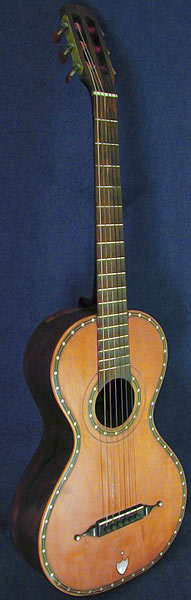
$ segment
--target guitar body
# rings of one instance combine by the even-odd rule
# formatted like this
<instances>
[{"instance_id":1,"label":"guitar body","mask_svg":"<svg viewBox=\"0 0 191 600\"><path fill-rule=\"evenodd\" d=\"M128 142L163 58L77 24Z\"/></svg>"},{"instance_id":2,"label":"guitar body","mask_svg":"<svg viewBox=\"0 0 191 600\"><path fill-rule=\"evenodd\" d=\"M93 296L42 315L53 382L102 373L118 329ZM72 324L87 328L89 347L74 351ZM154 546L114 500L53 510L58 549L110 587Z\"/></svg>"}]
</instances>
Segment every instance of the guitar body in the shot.
<instances>
[{"instance_id":1,"label":"guitar body","mask_svg":"<svg viewBox=\"0 0 191 600\"><path fill-rule=\"evenodd\" d=\"M96 416L97 380L97 334L96 317L81 310L70 312L42 324L31 337L25 355L25 371L29 385L44 416L45 426L44 442L29 466L17 490L12 510L12 532L16 542L35 566L39 564L53 585L66 592L76 594L96 593L117 585L149 568L167 551L181 524L185 508L186 488L183 470L177 458L160 436L155 427L153 417L154 404L166 370L167 352L165 336L154 319L143 313L132 311L129 317L132 383L134 390L134 406L131 414L124 424L105 435ZM81 535L101 518L141 504L154 507L151 512L141 520L129 524L99 537L87 535L76 541L75 536ZM42 400L42 389L46 391L47 397ZM64 432L67 440L67 454L65 449ZM51 454L50 467L47 460ZM30 504L30 494L34 500Z\"/></svg>"}]
</instances>

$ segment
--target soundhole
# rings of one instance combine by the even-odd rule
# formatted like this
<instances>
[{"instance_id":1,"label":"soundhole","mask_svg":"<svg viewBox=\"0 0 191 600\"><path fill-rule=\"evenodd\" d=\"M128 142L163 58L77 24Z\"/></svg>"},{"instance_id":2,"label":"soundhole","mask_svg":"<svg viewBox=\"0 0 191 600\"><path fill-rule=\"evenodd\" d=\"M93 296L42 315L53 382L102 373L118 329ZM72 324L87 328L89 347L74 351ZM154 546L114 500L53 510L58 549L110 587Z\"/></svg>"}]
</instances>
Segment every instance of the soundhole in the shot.
<instances>
[{"instance_id":1,"label":"soundhole","mask_svg":"<svg viewBox=\"0 0 191 600\"><path fill-rule=\"evenodd\" d=\"M102 388L97 397L95 405L95 410L98 421L105 427L113 429L122 425L128 418L132 412L134 404L134 391L129 381L121 378L117 378L110 381Z\"/></svg>"}]
</instances>

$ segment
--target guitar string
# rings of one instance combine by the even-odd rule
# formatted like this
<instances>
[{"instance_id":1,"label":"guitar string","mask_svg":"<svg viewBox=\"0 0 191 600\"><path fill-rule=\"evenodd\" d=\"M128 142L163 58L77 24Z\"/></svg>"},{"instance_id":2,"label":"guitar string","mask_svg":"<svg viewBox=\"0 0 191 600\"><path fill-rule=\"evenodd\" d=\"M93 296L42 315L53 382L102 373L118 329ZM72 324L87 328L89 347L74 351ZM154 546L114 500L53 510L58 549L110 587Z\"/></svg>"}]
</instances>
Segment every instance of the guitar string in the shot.
<instances>
[{"instance_id":1,"label":"guitar string","mask_svg":"<svg viewBox=\"0 0 191 600\"><path fill-rule=\"evenodd\" d=\"M120 380L121 402L121 419L123 424L124 418L124 404L126 407L126 416L128 420L128 387L127 378L125 378L125 383L124 385L122 379L123 371L122 366L124 360L120 357ZM122 462L123 466L123 475L122 479L123 483L124 505L127 506L126 479L126 471L125 464L126 466L125 455L125 434L123 429L122 440L122 453L123 459L120 463ZM119 346L124 345L121 342L121 336L123 340L128 330L128 322L125 323L123 314L122 319L123 328L119 327ZM123 256L125 256L124 238L122 235L123 239L123 243L120 247L120 251L119 272L121 273L125 270L123 267ZM123 223L122 212L122 205L121 186L119 191L117 187L117 192L118 202L119 204L119 194L120 198L121 208L117 210L118 214L118 218L117 223ZM131 491L130 477L131 477L130 470L131 472L131 463L129 459L128 463L129 483L129 490ZM119 316L120 311L119 304L119 289L117 290L118 302L118 314ZM127 304L126 293L125 296L125 309L127 312ZM121 274L120 278L122 287L124 277ZM119 228L118 233L119 240L121 238L121 231ZM119 184L120 180L116 179L115 183ZM123 307L122 312L124 312L124 303L122 303ZM118 324L120 324L120 320L118 316ZM123 353L127 356L127 351ZM128 441L128 449L129 447L129 439ZM125 390L123 389L125 384ZM117 267L116 270L117 273Z\"/></svg>"},{"instance_id":2,"label":"guitar string","mask_svg":"<svg viewBox=\"0 0 191 600\"><path fill-rule=\"evenodd\" d=\"M102 224L101 205L102 207L101 191L100 184L101 186L100 148L100 144L99 129L103 134L103 127L102 122L99 122L99 97L96 96L96 115L97 121L98 161L97 160L98 168L98 191L99 189L98 195L99 217L100 225ZM102 327L103 350L104 370L103 372L104 376L103 396L104 394L104 421L105 435L107 432L107 409L106 400L107 402L106 393L106 382L105 359L105 334L104 319L102 315L101 319ZM109 489L109 473L108 466L109 460L108 449L108 445L106 434L105 437L105 442L104 447L105 461L106 481L105 479L106 501L106 508L105 512L106 520L108 519L109 509L109 500L110 496ZM103 249L101 244L101 270L102 288L103 286ZM106 268L106 288L108 288L108 277L107 266ZM102 227L100 227L100 242L104 241L102 234ZM103 315L103 292L102 290L101 314ZM104 194L104 205L105 203L105 187L103 187ZM102 97L100 97L100 110L101 108L101 103ZM105 183L103 180L103 184Z\"/></svg>"},{"instance_id":3,"label":"guitar string","mask_svg":"<svg viewBox=\"0 0 191 600\"><path fill-rule=\"evenodd\" d=\"M126 490L125 481L125 467L124 444L124 431L123 429L122 438L122 454L124 460L120 461L121 453L120 451L119 464L120 467L122 461L123 469L123 478L119 472L120 482L122 481L122 488L121 495L123 498L123 509L126 505L126 497L125 488ZM123 360L121 357L121 349L119 352L120 375L119 382L119 389L121 409L121 425L124 421L123 396L122 365ZM123 249L123 245L120 244L120 249L119 253L120 259L118 262L119 268L119 273L123 272L123 261L122 257L124 254ZM117 214L116 218L118 223L122 223L122 209L118 207L117 210ZM117 188L117 204L119 207L119 198L120 200L120 206L122 203L121 192L121 188ZM117 287L118 309L118 323L120 326L120 320L119 316L120 312L119 293L119 287ZM118 177L118 170L114 179L114 184L119 185L120 183L120 171ZM119 346L123 345L121 342L121 329L119 326ZM114 137L115 142L118 142L118 128ZM119 234L115 236L121 239L121 229L118 229L119 230L115 232ZM120 275L121 285L122 286L123 281L123 277L124 276ZM123 302L122 304L122 314L124 311ZM124 328L123 326L122 337L124 337ZM124 315L122 315L122 321L124 324ZM117 266L117 260L116 263L116 272L118 271ZM115 107L114 116L117 108L118 107ZM119 158L118 156L117 164L119 164ZM121 450L121 443L118 448ZM117 255L117 249L116 252Z\"/></svg>"},{"instance_id":4,"label":"guitar string","mask_svg":"<svg viewBox=\"0 0 191 600\"><path fill-rule=\"evenodd\" d=\"M111 502L110 513L115 512L116 502L115 498L116 488L116 468L115 461L112 460L113 444L110 443L110 465L111 463L110 476ZM113 390L112 388L113 374L111 370L112 365L111 352L109 347L109 352L106 356L109 354L108 362L109 378L109 412L110 410L109 418L110 422L109 424L110 428L113 428L112 402L113 398ZM104 209L104 221L109 224L112 222L111 211L111 205L113 197L113 190L104 188L105 191L104 196L105 196L104 205L108 206L107 212ZM106 312L108 317L107 320L109 325L111 321L114 327L114 316L110 317L109 302L109 287L112 287L111 294L112 301L111 306L111 314L114 314L113 291L114 283L112 274L109 278L109 281L107 275L107 308ZM103 174L103 184L111 184L109 173L110 169L105 165L112 164L109 160L109 146L106 146L104 160L102 164L104 163ZM111 252L111 246L108 243L106 251L106 266L105 270L108 274L108 264L109 266L109 274L112 273L111 261L109 260ZM104 108L103 115L105 118L110 116L108 113L108 104L110 104L110 98L103 98ZM109 242L113 241L113 233L110 225L105 232L105 236ZM108 137L109 125L111 124L106 121L104 127L106 142L111 142ZM109 338L109 328L107 328L108 336ZM114 369L114 381L115 379L115 373L116 369ZM115 421L113 426L116 426ZM106 216L108 211L108 217ZM107 230L107 237L106 235Z\"/></svg>"},{"instance_id":5,"label":"guitar string","mask_svg":"<svg viewBox=\"0 0 191 600\"><path fill-rule=\"evenodd\" d=\"M89 51L88 45L87 45L84 37L82 31L80 24L76 22L76 26L80 37L81 37L81 42L83 49L84 54L89 61L89 64L88 62L86 63L90 73L90 75L92 78L92 82L94 86L94 91L99 91L101 90L97 90L95 83L93 80L94 79L93 75L97 78L98 84L99 86L100 84L100 88L103 92L104 89L101 80L97 71L97 68L95 64Z\"/></svg>"},{"instance_id":6,"label":"guitar string","mask_svg":"<svg viewBox=\"0 0 191 600\"><path fill-rule=\"evenodd\" d=\"M108 377L106 378L106 357L105 348L103 348L103 357L104 379L104 404L105 408L104 419L105 435L107 432L107 395L109 395L109 404L111 404L111 390L110 375L108 382ZM107 457L107 462L108 476L107 478L108 498L107 517L111 510L110 504L111 500L110 488L112 490L112 483L110 487L110 482L109 473L111 465L111 445L109 441L109 450L108 447L108 439L106 435L105 436ZM103 196L103 205L106 206L106 193L105 168L99 166L100 170L100 177L101 175L101 170L103 170L103 176L102 174L101 184L103 184L102 192ZM109 283L108 276L108 260L105 261L105 269L103 269L105 276L104 278L107 284L103 284L106 289L107 304L106 315L108 308L108 299L109 301L108 292ZM105 96L100 98L100 116L102 119L106 118L106 100ZM106 122L102 121L100 123L100 130L102 141L106 138L107 133L107 129ZM107 241L107 237L105 223L105 208L103 212L104 212L103 217L100 213L100 220L103 224L104 241ZM104 317L104 305L102 302L102 309L101 307L103 329L105 332L105 323L109 320ZM109 245L105 244L105 249L104 253L107 260L108 256L108 246ZM107 378L107 386L109 386L109 394L106 393L106 380ZM106 325L106 331L108 334L108 328ZM110 356L109 358L109 369L110 367Z\"/></svg>"},{"instance_id":7,"label":"guitar string","mask_svg":"<svg viewBox=\"0 0 191 600\"><path fill-rule=\"evenodd\" d=\"M109 348L109 367L108 365L110 383L109 392L111 395L111 380L114 380L114 404L113 409L115 412L115 422L114 420L115 427L118 427L118 416L117 393L117 372L116 357L114 356L115 361L114 364L114 370L111 374L111 351ZM114 494L113 487L118 500L118 504L120 504L120 496L121 492L120 481L120 474L119 470L120 460L118 462L118 466L115 474L115 460L113 464L113 470L111 474L111 483L112 495ZM107 142L109 143L115 140L114 124L112 119L111 123L105 123L105 132L107 136ZM112 299L111 304L111 314L115 315L114 302L114 277L111 266L110 267L111 278L110 280L112 289L111 294ZM109 220L111 225L111 199L115 205L114 189L113 187L112 191L108 189ZM108 99L107 101L109 106L109 112L107 115L106 106L106 100L104 100L104 116L114 117L113 111L112 100ZM116 224L113 229L110 224L109 230L109 242L113 241L116 242ZM108 185L115 184L114 171L111 172L111 181L109 174L109 169L107 166L107 181ZM118 270L116 258L116 243L115 245L114 256L115 260L114 273ZM113 338L114 336L115 317L112 316L113 332ZM109 164L108 145L107 148L107 157L104 163ZM110 409L111 411L112 404L110 395ZM107 291L107 300L109 303L109 295ZM113 217L114 223L116 218ZM110 313L108 308L108 310L108 316ZM105 168L103 172L105 174ZM119 451L119 445L118 448L118 453ZM107 288L109 287L107 283ZM114 208L113 213L114 215ZM119 323L119 316L118 321Z\"/></svg>"},{"instance_id":8,"label":"guitar string","mask_svg":"<svg viewBox=\"0 0 191 600\"><path fill-rule=\"evenodd\" d=\"M124 498L124 506L127 506L126 487L126 480L125 457L125 442L124 431L123 429L122 440L122 454L123 458L122 462L123 466L122 489L121 493ZM123 425L124 419L124 405L125 401L124 396L124 385L122 379L122 362L123 360L120 356L119 360L120 366L120 388L119 392L121 392L120 398L121 406L121 420ZM124 251L123 246L120 245L120 250L119 252L120 260L118 264L119 266L119 273L123 272L123 261ZM117 214L116 218L118 223L122 223L122 207L118 208L117 209ZM120 311L119 298L119 282L117 287L118 307L118 325L120 325L120 320L119 315ZM117 205L119 205L119 195L120 197L120 205L122 206L121 187L119 191L117 187ZM113 122L112 132L114 137L115 138L111 140L116 143L118 140L118 134L116 138L116 136L115 127ZM121 239L120 230L118 230L118 237L117 234L117 226L115 229L115 242L117 238ZM122 336L123 340L126 332L125 324L123 320L123 314L122 319L123 327ZM121 179L113 176L113 183L119 185ZM121 342L121 329L119 326L119 346L124 345ZM125 392L127 396L127 382L125 378ZM116 407L116 425L118 420L117 415L117 404ZM112 117L115 118L115 111L112 110ZM117 261L116 262L116 267L115 271L118 272ZM123 276L120 276L122 286L123 280ZM115 386L115 393L117 399L117 390ZM128 406L126 409L127 417L128 419ZM115 255L117 255L117 249L115 249ZM120 458L119 460L119 466L121 463ZM125 307L127 307L125 301ZM123 308L121 312L124 312ZM124 302L121 303L124 305ZM127 400L126 405L127 407ZM119 159L118 162L119 165Z\"/></svg>"},{"instance_id":9,"label":"guitar string","mask_svg":"<svg viewBox=\"0 0 191 600\"><path fill-rule=\"evenodd\" d=\"M114 472L114 482L117 478L117 487L116 485L114 486L115 490L115 494L119 500L119 493L117 488L119 488L119 492L120 490L120 473L118 470L118 475L116 479L116 475ZM125 466L124 449L124 445L123 448L123 468L124 476L123 480L124 494L124 502L126 506L126 500L125 491L126 487L125 482ZM118 425L117 406L116 407L116 412L115 423L116 427ZM115 374L115 396L117 399L116 373ZM106 455L106 469L108 472L108 455ZM107 269L106 267L106 272L107 280L106 287L108 291L108 278ZM105 129L107 137L108 135L108 125L105 124ZM108 486L107 487L107 492L108 502L110 496ZM115 226L114 231L114 235L115 233L114 239L116 242L116 233L117 231ZM104 419L105 427L106 425L106 413L105 411ZM112 307L114 307L113 300L113 289L112 292ZM111 194L108 188L108 197L111 198ZM121 400L123 404L123 391L122 389ZM105 360L105 349L103 346L103 354ZM109 300L109 295L107 290L107 303ZM104 205L105 203L105 186L104 189ZM104 372L104 387L105 385L105 370ZM114 286L114 280L111 285L112 289ZM110 228L110 242L111 240L111 226ZM115 246L115 256L117 252L116 248L116 244ZM110 372L110 381L112 378L111 373L111 369ZM102 133L103 131L103 124L101 127ZM108 165L108 154L107 156L107 160L106 161ZM114 313L114 308L112 308L112 313ZM108 136L106 141L110 141L109 140ZM119 201L118 198L118 194L117 197L117 202ZM118 286L117 288L117 296L118 294ZM118 305L118 313L119 311L119 303ZM106 400L104 403L105 407L106 405ZM103 170L104 176L105 179L105 173ZM105 184L105 182L103 179L103 184ZM116 273L117 271L117 264L116 266ZM114 324L114 318L112 318L113 322ZM104 331L104 324L103 326L103 333ZM111 365L111 363L109 360L109 365ZM102 295L102 301L103 299L103 293ZM111 354L109 351L109 355L111 356ZM114 191L113 193L113 198L114 196ZM112 276L112 281L113 279L113 274ZM118 319L118 324L119 322L119 317ZM105 333L103 337L104 339L105 335ZM119 461L119 466L120 464L120 459ZM116 509L117 507L117 502L116 504ZM111 223L111 217L109 220L110 220ZM109 445L107 444L106 448ZM101 103L101 99L100 97L100 101ZM106 113L106 109L104 112ZM101 116L103 116L102 114L101 112ZM99 145L98 143L98 147L99 149ZM100 164L99 162L98 160L98 164ZM111 216L111 212L110 210L110 214ZM107 257L108 259L108 255L107 253ZM106 264L107 266L107 262L106 260ZM103 274L103 270L102 268L102 272ZM119 337L120 339L120 335L119 333ZM110 389L111 391L111 387L110 385ZM123 437L124 439L124 435L123 433ZM119 212L118 209L117 212ZM97 103L98 105L98 100ZM112 127L113 129L113 124ZM99 127L98 130L99 132ZM121 255L121 250L120 253ZM121 260L120 263L121 265ZM122 272L122 267L121 270ZM102 322L103 324L103 319Z\"/></svg>"},{"instance_id":10,"label":"guitar string","mask_svg":"<svg viewBox=\"0 0 191 600\"><path fill-rule=\"evenodd\" d=\"M108 273L107 260L106 263L106 270L105 268L106 276L107 301L109 301L108 288L109 287L108 282ZM101 123L102 138L103 136L103 129L105 129L105 133L107 137L106 141L109 141L108 134L109 129L105 122L105 128ZM109 380L111 381L112 378L111 373L110 364L111 366L110 357L111 355L109 351L109 376L110 374ZM104 402L104 423L106 428L106 402ZM115 405L116 414L115 421L115 426L118 426L117 405ZM116 373L115 374L115 397L117 400ZM117 486L120 490L119 470L118 473L117 482ZM119 498L119 493L117 489L115 484L114 486L115 495L117 492L117 498ZM112 314L114 313L113 294L113 289L112 292ZM103 183L105 187L105 169L103 172ZM104 98L104 114L106 114L106 106L105 108L106 102ZM104 186L104 206L105 204L105 197L106 191ZM108 188L108 196L111 201L111 195ZM105 366L105 351L103 352L104 358L104 368ZM114 286L114 280L111 284L112 289ZM111 225L110 227L110 242L111 240ZM104 386L105 384L105 369L104 371ZM108 456L106 457L107 463L108 468ZM108 488L108 500L110 496ZM112 317L113 325L114 323L114 317ZM111 384L109 384L110 388L110 394L111 392ZM101 117L104 116L101 110ZM114 480L116 479L115 472L114 474ZM108 155L106 160L108 165ZM114 233L116 233L115 228L114 229ZM113 281L113 274L111 278ZM116 246L115 248L115 254L116 252ZM115 242L116 240L116 234L115 237ZM106 153L108 154L108 149ZM110 207L111 202L109 202ZM106 448L109 445L107 444ZM112 481L111 483L113 488ZM100 102L101 104L101 97ZM111 216L111 210L110 213ZM111 217L110 220L111 223ZM105 233L106 236L106 230ZM107 256L108 259L108 253ZM111 401L110 404L111 407ZM103 327L104 329L104 324ZM120 460L119 463L120 465ZM116 507L117 509L117 504ZM115 370L116 371L116 367Z\"/></svg>"},{"instance_id":11,"label":"guitar string","mask_svg":"<svg viewBox=\"0 0 191 600\"><path fill-rule=\"evenodd\" d=\"M113 488L113 509L115 513L117 508L116 496L118 496L117 490L118 486L118 468L115 460L113 460L113 482L112 480ZM117 396L116 377L117 373L116 364L116 359L113 360L115 366L114 373L114 389L111 390L112 394L112 400L115 405L111 407L114 413L114 426L117 427L118 421L116 409L117 407ZM115 313L114 306L114 274L111 277L111 288L112 286L111 295L111 311L113 315ZM114 189L107 195L111 198L110 199L109 205L114 205ZM110 170L111 169L107 168L108 180L108 184L113 185L113 168L111 174L111 181L109 178L109 174ZM110 242L115 240L115 226L113 232L110 225ZM112 219L112 210L114 216L114 209L109 208L109 222L115 222L115 218ZM109 107L108 116L112 116L112 112L110 104L112 105L112 99L108 98L108 103ZM114 165L113 164L113 155L111 161L109 161L109 146L107 146L108 155L107 156L107 163ZM116 272L116 260L112 261L112 265L110 265L110 270L112 273L114 263L115 263L114 272ZM112 317L112 321L113 327L112 332L114 338L114 332L115 330L114 325L115 317ZM114 249L114 256L116 253L116 243ZM107 142L112 143L110 136ZM110 123L108 123L108 129L112 128L111 127ZM110 371L110 379L112 379L112 374ZM111 354L111 350L109 350L109 357ZM110 246L110 255L111 253L111 244ZM113 450L113 444L112 447Z\"/></svg>"},{"instance_id":12,"label":"guitar string","mask_svg":"<svg viewBox=\"0 0 191 600\"><path fill-rule=\"evenodd\" d=\"M103 486L104 485L103 476L102 452L101 432L100 435L100 474L101 478L102 500L102 504L103 510L102 514L106 513L107 516L108 512L108 500L109 496L108 487L108 481L105 482L105 494ZM87 53L84 47L84 53L86 57L91 60L87 64L90 75L93 85L95 92L99 87L99 77L97 77L97 69L92 67L93 62L89 53ZM97 126L97 138L99 142L99 136L98 105L98 97L96 96L95 100L96 108L97 122L96 120ZM107 449L104 443L105 452L106 476L108 471L107 466ZM102 188L98 187L98 208L100 205L100 197L101 189ZM98 165L100 164L99 155L99 143L97 145L98 160L97 161ZM102 258L102 245L100 245L101 251L101 267L103 263ZM99 180L100 174L100 169L98 166L98 182L100 186ZM106 508L104 512L104 499L105 497ZM103 349L104 347L104 328L103 330ZM95 79L98 79L98 85L96 86ZM101 240L102 233L100 230L100 242ZM103 291L102 293L102 302L103 300ZM104 386L104 395L105 393L105 384ZM97 210L97 204L96 206L96 212ZM99 207L99 212L101 211ZM97 223L97 217L96 220Z\"/></svg>"},{"instance_id":13,"label":"guitar string","mask_svg":"<svg viewBox=\"0 0 191 600\"><path fill-rule=\"evenodd\" d=\"M101 317L100 321L102 325L102 333L103 361L103 369L104 369L103 373L104 377L103 376L104 385L103 389L104 401L104 415L105 441L104 445L105 463L106 479L105 483L106 491L106 520L108 519L109 511L109 487L108 464L108 447L106 432L107 434L107 417L106 394L106 382L105 359L105 330L103 314L103 290L101 293L102 300L101 305ZM104 203L105 201L105 188L101 188L101 178L100 155L100 132L103 138L103 128L102 121L98 121L99 115L99 98L100 97L96 96L96 112L97 122L98 160L97 164L98 174L98 179L99 191L98 195L99 215L99 222L100 226L99 231L99 237L100 241L104 243L104 228L101 227L102 223L101 206L102 206L101 189L104 197ZM105 287L103 275L103 246L101 243L101 259L100 263L101 269L101 288ZM108 286L108 282L107 269L106 272L106 289ZM101 96L100 98L100 110L101 108ZM101 115L101 109L100 112Z\"/></svg>"},{"instance_id":14,"label":"guitar string","mask_svg":"<svg viewBox=\"0 0 191 600\"><path fill-rule=\"evenodd\" d=\"M90 61L88 65L89 71L91 71L93 77L93 71L95 75L96 66L93 63L92 58L89 52L90 51L86 52L85 43L83 43L83 45L85 52L86 55L89 54L88 59L89 57ZM107 421L106 423L107 417L106 410L105 381L105 368L104 370L104 421L105 427L106 429ZM117 395L116 380L115 382L115 397L117 401ZM116 406L116 425L118 425L117 408L117 403ZM104 343L103 345L103 350L104 362L105 364L105 352ZM109 381L109 392L111 395L111 384ZM80 35L82 38L83 42L85 41L84 40L80 29ZM106 464L108 464L108 456L106 456ZM107 278L107 283L106 287L108 288L108 275ZM109 498L109 490L107 490L108 496ZM102 328L103 330L104 333L104 324ZM104 188L104 196L105 194L105 186ZM111 398L110 400L110 408L111 406ZM99 76L98 78L98 83L99 81ZM98 106L98 101L96 103ZM106 262L106 267L107 265L107 260ZM103 292L102 294L102 299L103 297ZM103 323L103 318L102 320L102 325ZM95 87L95 83L94 85L94 89ZM106 470L108 470L107 467ZM105 96L104 99L105 101ZM98 146L99 148L99 143ZM104 340L104 335L103 338ZM111 380L111 375L110 378ZM111 407L110 410L111 412Z\"/></svg>"},{"instance_id":15,"label":"guitar string","mask_svg":"<svg viewBox=\"0 0 191 600\"><path fill-rule=\"evenodd\" d=\"M125 508L125 481L124 476L125 472L124 449L124 430L122 436L122 449L123 461L121 461L121 442L118 446L119 450L119 480L121 500L120 508ZM123 360L121 357L121 350L119 350L119 375L120 373L118 388L119 392L116 384L116 397L118 392L120 396L121 412L121 424L123 424L123 395L122 372L122 367L121 367ZM122 307L122 311L120 311L119 295L120 297L119 289L122 285L123 281L123 276L118 277L117 293L118 305L118 320L119 330L118 345L121 346L121 334L125 333L121 329L120 324L120 320L119 314L124 312ZM121 207L119 209L119 199L121 205L121 188L117 187L116 189L117 205L118 206L117 211L116 220L118 224L122 223ZM120 260L118 262L116 259L116 272L120 273L123 272L121 255L123 257L123 245L120 244L120 248L119 253ZM118 143L118 127L116 128L116 124L113 124L113 130L114 138L111 140ZM120 172L115 171L114 184L119 186L120 182ZM121 240L121 230L117 225L115 233L115 240ZM117 111L117 106L114 106L114 115L115 119L117 116L116 109ZM122 462L123 477L121 477L121 470L120 468ZM117 244L115 254L117 255ZM124 318L122 314L122 323ZM119 164L119 160L117 160L117 164Z\"/></svg>"},{"instance_id":16,"label":"guitar string","mask_svg":"<svg viewBox=\"0 0 191 600\"><path fill-rule=\"evenodd\" d=\"M119 467L120 463L119 458L119 443L116 447L117 451L117 461L113 461L114 465L114 484L115 506L115 513L121 503L120 474ZM118 371L116 356L116 351L114 351L114 366L115 364L114 373L114 388L113 393L114 397L113 404L114 404L113 408L115 417L114 418L114 422L116 430L118 426L118 413L117 390L117 369ZM116 211L112 208L113 214L113 218L111 221L111 209L110 212L110 223L113 222L115 223L113 229L110 225L110 241L115 242L114 249L114 257L115 259L112 264L113 264L114 272L117 273L118 269L116 257L117 250L116 239L116 221L117 221L115 213ZM109 136L108 143L113 143L116 141L114 131L116 124L112 122L108 124ZM114 307L114 286L115 281L114 278L118 276L111 275L112 283L111 285L112 289L112 303L111 308L112 314L115 314L116 310ZM108 115L112 120L114 119L113 108L113 101L109 99L108 103L109 107ZM114 170L112 167L111 176L110 180L108 176L108 182L111 186L115 184L114 175ZM110 196L110 200L112 196L112 205L115 206L115 202L114 187ZM113 329L113 338L114 336L114 331L116 331L115 324L115 318L113 315L112 319ZM111 162L109 163L113 165L113 157ZM112 378L112 374L110 372L110 378ZM117 308L117 314L119 311L117 306ZM112 266L111 271L112 273Z\"/></svg>"}]
</instances>

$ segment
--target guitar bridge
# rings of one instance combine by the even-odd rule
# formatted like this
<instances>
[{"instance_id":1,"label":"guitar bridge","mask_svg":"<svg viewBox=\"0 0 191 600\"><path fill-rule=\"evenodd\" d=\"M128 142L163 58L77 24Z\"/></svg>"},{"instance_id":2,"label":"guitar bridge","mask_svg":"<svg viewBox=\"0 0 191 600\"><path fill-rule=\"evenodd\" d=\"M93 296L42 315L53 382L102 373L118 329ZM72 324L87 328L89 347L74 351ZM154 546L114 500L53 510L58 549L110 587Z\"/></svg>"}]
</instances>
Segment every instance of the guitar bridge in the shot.
<instances>
[{"instance_id":1,"label":"guitar bridge","mask_svg":"<svg viewBox=\"0 0 191 600\"><path fill-rule=\"evenodd\" d=\"M97 537L101 537L114 531L118 529L133 523L144 518L149 515L153 508L162 506L162 502L158 501L155 505L147 505L139 504L104 518L104 519L97 520L95 524L89 527L84 533L80 534L76 534L74 537L75 541L80 541L81 538L86 536Z\"/></svg>"}]
</instances>

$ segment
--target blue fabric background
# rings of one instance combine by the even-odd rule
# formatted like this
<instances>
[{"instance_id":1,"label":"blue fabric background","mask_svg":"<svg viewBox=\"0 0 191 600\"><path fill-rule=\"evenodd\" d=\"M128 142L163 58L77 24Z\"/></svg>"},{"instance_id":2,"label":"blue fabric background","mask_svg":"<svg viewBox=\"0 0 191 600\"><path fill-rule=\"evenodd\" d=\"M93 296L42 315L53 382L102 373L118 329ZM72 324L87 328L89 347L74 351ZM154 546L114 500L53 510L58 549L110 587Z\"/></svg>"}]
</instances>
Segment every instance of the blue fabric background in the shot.
<instances>
[{"instance_id":1,"label":"blue fabric background","mask_svg":"<svg viewBox=\"0 0 191 600\"><path fill-rule=\"evenodd\" d=\"M88 93L77 77L67 87L64 77L72 65L62 66L57 58L58 48L51 42L51 31L59 26L58 10L61 3L57 0L20 0L1 1L1 37L3 72L1 97L2 101L2 133L3 149L1 161L2 173L1 211L2 221L2 289L1 332L2 340L1 371L1 433L2 455L1 478L1 599L54 600L62 595L27 564L16 552L11 542L8 527L11 498L19 479L40 441L42 429L41 418L24 380L22 369L22 359L27 340L38 323L56 310L77 305L79 296L92 294L94 258L94 209L93 156L91 102ZM183 463L188 483L190 479L190 461L191 311L191 238L190 231L191 211L191 34L191 3L187 0L87 0L86 4L95 7L111 53L112 62L117 72L116 89L119 94L118 108L126 248L129 307L146 311L157 319L165 331L169 346L169 364L155 412L156 426ZM176 540L166 556L151 570L127 585L104 595L114 599L158 600L190 598L190 507L188 503L186 517Z\"/></svg>"}]
</instances>

